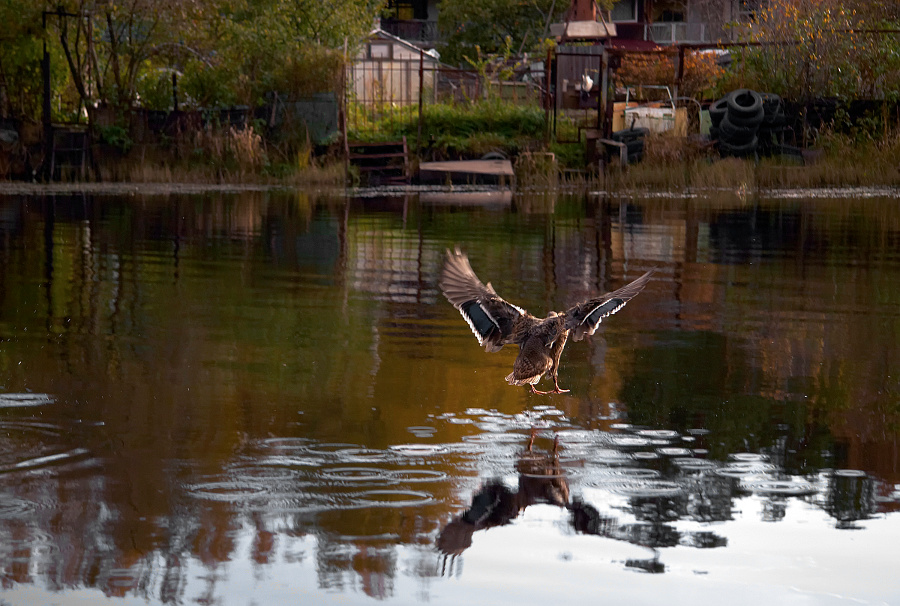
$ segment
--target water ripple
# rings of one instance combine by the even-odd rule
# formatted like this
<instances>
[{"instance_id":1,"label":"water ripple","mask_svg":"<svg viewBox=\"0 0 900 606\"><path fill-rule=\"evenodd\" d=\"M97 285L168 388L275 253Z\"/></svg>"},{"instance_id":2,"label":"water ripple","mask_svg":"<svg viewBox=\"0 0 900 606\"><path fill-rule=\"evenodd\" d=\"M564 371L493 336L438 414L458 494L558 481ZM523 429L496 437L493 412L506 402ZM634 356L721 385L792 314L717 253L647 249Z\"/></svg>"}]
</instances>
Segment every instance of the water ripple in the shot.
<instances>
[{"instance_id":1,"label":"water ripple","mask_svg":"<svg viewBox=\"0 0 900 606\"><path fill-rule=\"evenodd\" d=\"M214 501L234 503L247 501L268 496L268 492L265 486L251 482L240 480L212 480L187 486L188 493L197 498Z\"/></svg>"},{"instance_id":2,"label":"water ripple","mask_svg":"<svg viewBox=\"0 0 900 606\"><path fill-rule=\"evenodd\" d=\"M766 456L758 453L731 453L728 458L732 461L745 462L765 462L769 459Z\"/></svg>"},{"instance_id":3,"label":"water ripple","mask_svg":"<svg viewBox=\"0 0 900 606\"><path fill-rule=\"evenodd\" d=\"M6 393L0 395L0 409L9 408L17 408L41 406L51 404L55 401L54 397L48 394L24 393Z\"/></svg>"},{"instance_id":4,"label":"water ripple","mask_svg":"<svg viewBox=\"0 0 900 606\"><path fill-rule=\"evenodd\" d=\"M610 438L613 445L620 448L634 449L646 447L651 444L651 440L649 438L627 435L615 435Z\"/></svg>"},{"instance_id":5,"label":"water ripple","mask_svg":"<svg viewBox=\"0 0 900 606\"><path fill-rule=\"evenodd\" d=\"M673 459L673 463L683 471L690 472L698 472L715 470L718 466L716 462L706 459L702 459L687 457Z\"/></svg>"},{"instance_id":6,"label":"water ripple","mask_svg":"<svg viewBox=\"0 0 900 606\"><path fill-rule=\"evenodd\" d=\"M271 438L260 440L256 445L260 450L296 450L300 448L306 448L311 444L315 444L315 441L307 438L285 437Z\"/></svg>"},{"instance_id":7,"label":"water ripple","mask_svg":"<svg viewBox=\"0 0 900 606\"><path fill-rule=\"evenodd\" d=\"M58 424L28 419L30 420L8 420L0 421L0 434L5 438L0 444L0 474L4 474L63 466L75 462L82 462L88 458L89 450L80 447L70 448L65 443L65 437L70 431Z\"/></svg>"},{"instance_id":8,"label":"water ripple","mask_svg":"<svg viewBox=\"0 0 900 606\"><path fill-rule=\"evenodd\" d=\"M27 515L37 509L37 504L32 501L9 495L5 495L0 500L0 519L12 519Z\"/></svg>"},{"instance_id":9,"label":"water ripple","mask_svg":"<svg viewBox=\"0 0 900 606\"><path fill-rule=\"evenodd\" d=\"M631 468L617 468L585 469L581 479L581 483L587 486L601 488L608 488L611 486L619 486L627 484L636 484L658 480L661 475L659 471L650 469L633 467Z\"/></svg>"},{"instance_id":10,"label":"water ripple","mask_svg":"<svg viewBox=\"0 0 900 606\"><path fill-rule=\"evenodd\" d=\"M392 478L400 482L419 483L447 480L449 476L446 473L432 470L420 469L400 469L398 470L393 470L390 474Z\"/></svg>"},{"instance_id":11,"label":"water ripple","mask_svg":"<svg viewBox=\"0 0 900 606\"><path fill-rule=\"evenodd\" d=\"M335 458L343 462L382 462L387 461L390 457L390 453L381 450L358 447L356 448L349 448L338 450L333 453Z\"/></svg>"},{"instance_id":12,"label":"water ripple","mask_svg":"<svg viewBox=\"0 0 900 606\"><path fill-rule=\"evenodd\" d=\"M667 430L658 429L654 430L639 430L636 435L653 440L664 440L669 441L674 440L680 437L679 433L673 430Z\"/></svg>"},{"instance_id":13,"label":"water ripple","mask_svg":"<svg viewBox=\"0 0 900 606\"><path fill-rule=\"evenodd\" d=\"M382 469L370 467L340 467L322 471L320 477L324 479L345 482L384 482L393 481L389 471Z\"/></svg>"},{"instance_id":14,"label":"water ripple","mask_svg":"<svg viewBox=\"0 0 900 606\"><path fill-rule=\"evenodd\" d=\"M27 459L17 462L8 468L0 468L0 473L7 473L17 471L37 469L66 463L86 457L90 452L84 448L75 448L65 452L51 454Z\"/></svg>"},{"instance_id":15,"label":"water ripple","mask_svg":"<svg viewBox=\"0 0 900 606\"><path fill-rule=\"evenodd\" d=\"M612 492L625 496L632 497L669 497L678 495L684 492L684 487L675 482L663 480L645 480L641 481L634 479L607 483L606 488Z\"/></svg>"},{"instance_id":16,"label":"water ripple","mask_svg":"<svg viewBox=\"0 0 900 606\"><path fill-rule=\"evenodd\" d=\"M743 480L740 485L745 490L764 496L770 495L787 496L805 496L814 494L818 492L817 488L812 484L805 481L783 480L763 480Z\"/></svg>"},{"instance_id":17,"label":"water ripple","mask_svg":"<svg viewBox=\"0 0 900 606\"><path fill-rule=\"evenodd\" d=\"M777 471L777 466L757 461L733 461L714 471L719 475L727 477L738 478L738 479L754 475L767 475Z\"/></svg>"},{"instance_id":18,"label":"water ripple","mask_svg":"<svg viewBox=\"0 0 900 606\"><path fill-rule=\"evenodd\" d=\"M509 433L489 432L485 433L463 436L462 439L467 442L474 442L513 444L522 443L526 438L523 434Z\"/></svg>"},{"instance_id":19,"label":"water ripple","mask_svg":"<svg viewBox=\"0 0 900 606\"><path fill-rule=\"evenodd\" d=\"M390 451L407 456L425 456L445 453L449 450L446 445L420 444L403 444L401 445L394 445L390 446Z\"/></svg>"},{"instance_id":20,"label":"water ripple","mask_svg":"<svg viewBox=\"0 0 900 606\"><path fill-rule=\"evenodd\" d=\"M867 477L867 473L865 471L849 469L839 469L834 471L834 475L838 477L851 478L858 478Z\"/></svg>"},{"instance_id":21,"label":"water ripple","mask_svg":"<svg viewBox=\"0 0 900 606\"><path fill-rule=\"evenodd\" d=\"M671 457L689 457L691 453L689 449L677 447L665 447L657 449L657 453L662 456Z\"/></svg>"},{"instance_id":22,"label":"water ripple","mask_svg":"<svg viewBox=\"0 0 900 606\"><path fill-rule=\"evenodd\" d=\"M433 503L434 497L429 493L420 491L406 490L393 490L385 489L383 490L374 490L358 493L354 495L349 495L350 501L368 507L401 507L418 506Z\"/></svg>"}]
</instances>

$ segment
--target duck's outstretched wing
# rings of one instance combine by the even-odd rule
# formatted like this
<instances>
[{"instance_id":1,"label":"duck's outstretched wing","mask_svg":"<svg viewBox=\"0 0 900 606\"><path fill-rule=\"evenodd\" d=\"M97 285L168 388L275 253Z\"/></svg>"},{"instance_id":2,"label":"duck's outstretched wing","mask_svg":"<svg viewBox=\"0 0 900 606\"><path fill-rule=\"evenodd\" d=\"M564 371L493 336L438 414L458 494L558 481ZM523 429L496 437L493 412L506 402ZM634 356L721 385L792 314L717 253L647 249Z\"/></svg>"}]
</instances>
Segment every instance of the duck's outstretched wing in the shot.
<instances>
[{"instance_id":1,"label":"duck's outstretched wing","mask_svg":"<svg viewBox=\"0 0 900 606\"><path fill-rule=\"evenodd\" d=\"M485 285L478 278L472 269L466 255L457 248L452 252L448 250L439 284L445 297L457 308L469 325L479 342L489 352L498 351L504 345L510 343L516 322L528 316L527 312L499 297L490 284Z\"/></svg>"},{"instance_id":2,"label":"duck's outstretched wing","mask_svg":"<svg viewBox=\"0 0 900 606\"><path fill-rule=\"evenodd\" d=\"M589 300L573 307L566 312L566 329L571 330L571 336L576 341L582 340L585 335L592 335L600 324L602 319L619 311L628 301L641 292L654 272L651 270L632 282L614 291Z\"/></svg>"}]
</instances>

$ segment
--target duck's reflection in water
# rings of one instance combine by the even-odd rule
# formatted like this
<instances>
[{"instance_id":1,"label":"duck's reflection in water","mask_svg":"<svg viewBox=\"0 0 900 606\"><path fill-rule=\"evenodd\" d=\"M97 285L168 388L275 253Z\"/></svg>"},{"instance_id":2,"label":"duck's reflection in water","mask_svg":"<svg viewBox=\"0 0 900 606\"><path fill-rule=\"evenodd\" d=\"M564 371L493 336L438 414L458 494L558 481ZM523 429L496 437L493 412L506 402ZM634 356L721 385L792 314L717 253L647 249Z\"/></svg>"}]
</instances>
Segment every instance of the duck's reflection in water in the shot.
<instances>
[{"instance_id":1,"label":"duck's reflection in water","mask_svg":"<svg viewBox=\"0 0 900 606\"><path fill-rule=\"evenodd\" d=\"M487 481L474 496L470 506L464 513L450 521L443 529L437 539L437 547L443 553L450 556L457 556L472 545L472 535L477 531L508 524L530 505L544 503L566 508L570 506L569 482L559 464L559 442L555 438L552 453L544 454L534 451L535 434L532 434L526 450L519 456L516 466L518 473L518 490L513 490L498 479Z\"/></svg>"},{"instance_id":2,"label":"duck's reflection in water","mask_svg":"<svg viewBox=\"0 0 900 606\"><path fill-rule=\"evenodd\" d=\"M472 545L473 535L478 531L508 524L514 520L529 506L535 504L548 504L569 510L569 524L579 533L600 536L642 545L652 550L652 556L645 559L630 559L625 562L626 566L653 573L663 573L666 567L660 561L653 537L675 531L671 527L655 523L652 532L638 533L648 541L637 539L634 525L623 527L619 525L617 518L603 515L595 508L578 497L571 498L568 479L559 459L559 440L555 437L551 452L537 452L534 447L535 436L533 432L526 448L517 459L518 485L516 489L510 488L498 479L488 481L473 495L470 506L465 512L451 520L442 530L436 540L436 546L444 556L442 574L453 575L457 557Z\"/></svg>"}]
</instances>

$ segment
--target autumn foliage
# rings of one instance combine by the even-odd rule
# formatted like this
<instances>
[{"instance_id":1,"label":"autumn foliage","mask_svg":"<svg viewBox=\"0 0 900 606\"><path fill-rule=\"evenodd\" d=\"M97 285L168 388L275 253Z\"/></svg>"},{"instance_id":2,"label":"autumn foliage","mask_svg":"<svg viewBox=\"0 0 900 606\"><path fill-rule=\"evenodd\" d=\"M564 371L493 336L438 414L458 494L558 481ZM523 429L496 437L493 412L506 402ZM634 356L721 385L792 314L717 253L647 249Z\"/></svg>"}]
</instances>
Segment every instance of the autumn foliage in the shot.
<instances>
[{"instance_id":1,"label":"autumn foliage","mask_svg":"<svg viewBox=\"0 0 900 606\"><path fill-rule=\"evenodd\" d=\"M684 65L681 83L676 82L677 74L676 63L678 55L674 52L665 52L628 54L622 57L621 62L615 73L615 82L618 87L646 85L678 85L678 96L701 98L711 96L717 83L726 70L716 62L717 55L713 52L689 51L684 52Z\"/></svg>"},{"instance_id":2,"label":"autumn foliage","mask_svg":"<svg viewBox=\"0 0 900 606\"><path fill-rule=\"evenodd\" d=\"M746 31L746 40L760 45L747 47L735 53L738 59L734 73L735 83L760 90L770 90L799 101L825 97L880 99L897 98L900 93L900 45L897 34L890 32L897 24L889 20L898 17L879 2L824 0L771 0L765 9L759 11L756 22L749 25Z\"/></svg>"}]
</instances>

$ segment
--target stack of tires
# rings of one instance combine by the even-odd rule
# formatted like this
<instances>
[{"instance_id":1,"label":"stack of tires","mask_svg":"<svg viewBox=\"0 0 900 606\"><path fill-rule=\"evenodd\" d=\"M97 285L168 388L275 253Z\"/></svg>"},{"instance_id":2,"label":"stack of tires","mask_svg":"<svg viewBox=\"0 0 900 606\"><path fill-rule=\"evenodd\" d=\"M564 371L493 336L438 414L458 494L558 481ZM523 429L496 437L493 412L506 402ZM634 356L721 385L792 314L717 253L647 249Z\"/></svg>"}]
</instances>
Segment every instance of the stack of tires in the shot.
<instances>
[{"instance_id":1,"label":"stack of tires","mask_svg":"<svg viewBox=\"0 0 900 606\"><path fill-rule=\"evenodd\" d=\"M758 150L761 155L773 155L779 152L781 145L776 135L784 131L787 121L784 111L784 103L780 96L773 93L760 93L763 102L764 116L758 132Z\"/></svg>"},{"instance_id":2,"label":"stack of tires","mask_svg":"<svg viewBox=\"0 0 900 606\"><path fill-rule=\"evenodd\" d=\"M771 153L775 144L774 133L785 125L782 100L779 96L771 93L760 93L747 89L737 89L711 105L709 110L711 122L710 138L718 141L719 152L724 156L747 157L758 153L766 154Z\"/></svg>"},{"instance_id":3,"label":"stack of tires","mask_svg":"<svg viewBox=\"0 0 900 606\"><path fill-rule=\"evenodd\" d=\"M643 156L645 136L649 133L649 129L641 127L636 128L633 126L630 128L616 131L611 134L611 140L626 144L629 164L633 164L641 161Z\"/></svg>"}]
</instances>

